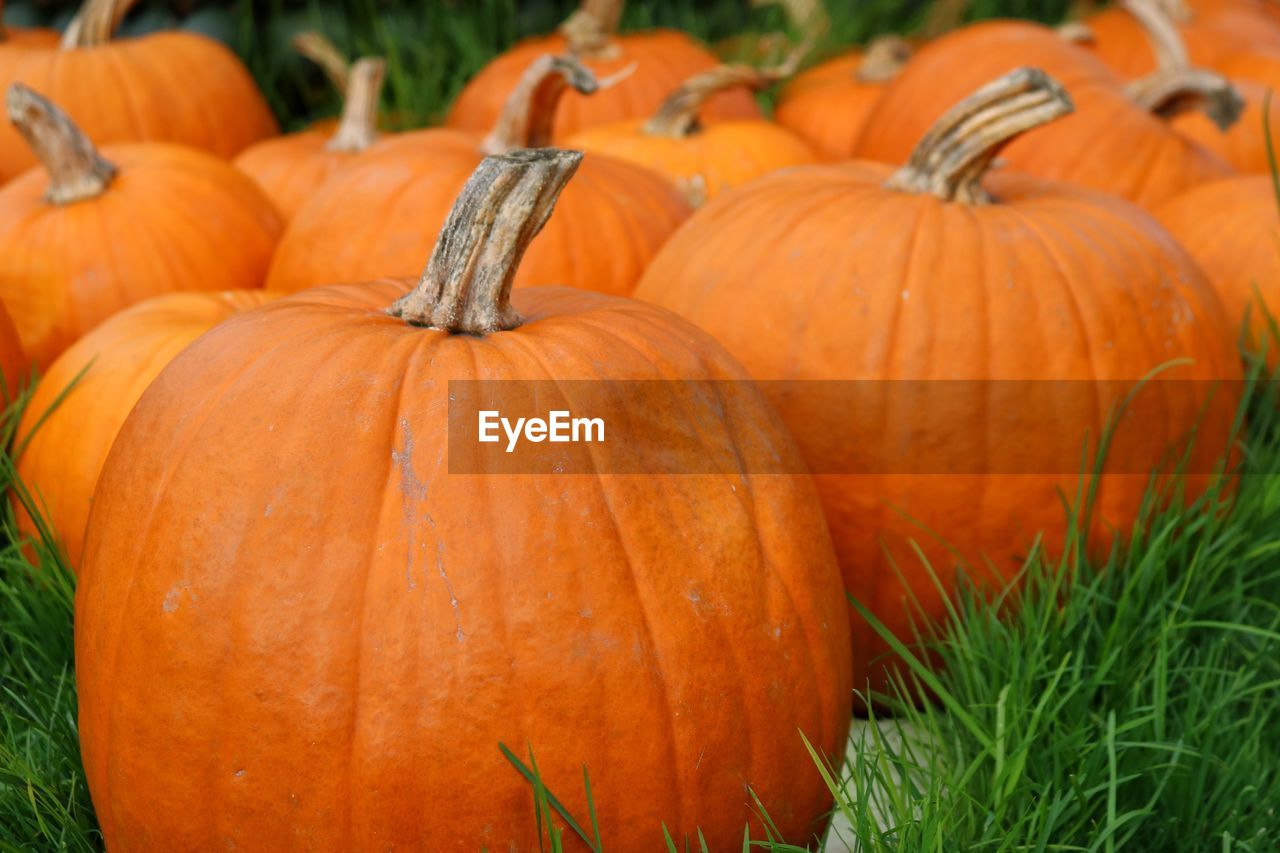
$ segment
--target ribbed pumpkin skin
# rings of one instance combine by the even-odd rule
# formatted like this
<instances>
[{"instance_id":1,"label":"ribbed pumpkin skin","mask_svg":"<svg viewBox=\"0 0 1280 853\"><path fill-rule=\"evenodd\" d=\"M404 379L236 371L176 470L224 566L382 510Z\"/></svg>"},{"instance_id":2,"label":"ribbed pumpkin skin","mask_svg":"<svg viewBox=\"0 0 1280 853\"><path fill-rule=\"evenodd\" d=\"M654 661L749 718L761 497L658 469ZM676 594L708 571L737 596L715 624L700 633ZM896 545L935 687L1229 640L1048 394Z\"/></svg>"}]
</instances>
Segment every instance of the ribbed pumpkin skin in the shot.
<instances>
[{"instance_id":1,"label":"ribbed pumpkin skin","mask_svg":"<svg viewBox=\"0 0 1280 853\"><path fill-rule=\"evenodd\" d=\"M1270 15L1240 7L1204 12L1196 9L1192 22L1177 25L1192 65L1218 69L1239 51L1267 51L1280 50L1280 29ZM1087 46L1123 79L1134 79L1150 73L1156 69L1155 57L1148 37L1136 18L1121 8L1111 7L1089 17L1086 22L1093 36Z\"/></svg>"},{"instance_id":2,"label":"ribbed pumpkin skin","mask_svg":"<svg viewBox=\"0 0 1280 853\"><path fill-rule=\"evenodd\" d=\"M45 510L45 519L62 543L72 569L80 564L83 537L98 476L116 434L141 394L169 361L201 334L231 316L264 303L275 296L259 289L210 293L176 293L155 297L118 313L70 347L45 371L19 425L17 446L25 446L17 464L19 478ZM34 536L37 531L31 519L19 505L16 509L19 530Z\"/></svg>"},{"instance_id":3,"label":"ribbed pumpkin skin","mask_svg":"<svg viewBox=\"0 0 1280 853\"><path fill-rule=\"evenodd\" d=\"M333 133L313 129L259 142L242 152L234 161L236 168L253 178L272 201L286 222L292 219L300 208L330 176L349 165L359 155L352 152L332 151L327 148Z\"/></svg>"},{"instance_id":4,"label":"ribbed pumpkin skin","mask_svg":"<svg viewBox=\"0 0 1280 853\"><path fill-rule=\"evenodd\" d=\"M99 485L77 596L76 648L82 742L90 789L109 849L374 850L537 850L530 787L497 749L501 741L523 756L531 744L544 777L574 815L587 813L581 782L586 763L603 834L625 851L662 848L661 821L679 838L701 827L712 850L732 849L752 816L744 784L758 791L785 835L801 843L818 830L830 799L798 738L802 729L823 752L843 751L850 704L848 637L840 582L813 488L806 477L694 475L457 476L446 473L447 379L742 379L742 369L703 333L652 306L564 288L518 291L513 302L527 321L517 330L476 338L409 326L384 312L406 284L383 282L318 290L281 300L222 324L175 359L144 395L117 439ZM794 444L762 400L707 417L710 443L739 442L746 471L775 453L794 461ZM316 448L336 446L344 453L317 465ZM599 444L602 468L614 451Z\"/></svg>"},{"instance_id":5,"label":"ribbed pumpkin skin","mask_svg":"<svg viewBox=\"0 0 1280 853\"><path fill-rule=\"evenodd\" d=\"M30 367L30 363L22 347L19 334L7 309L0 302L0 375L3 379L4 383L0 399L13 399L27 377Z\"/></svg>"},{"instance_id":6,"label":"ribbed pumpkin skin","mask_svg":"<svg viewBox=\"0 0 1280 853\"><path fill-rule=\"evenodd\" d=\"M1228 313L1228 319L1238 326L1250 310L1254 329L1265 334L1266 321L1256 301L1255 284L1273 315L1280 312L1280 254L1277 250L1278 219L1275 192L1270 176L1242 176L1204 185L1172 200L1155 211L1157 218L1196 260L1218 292Z\"/></svg>"},{"instance_id":7,"label":"ribbed pumpkin skin","mask_svg":"<svg viewBox=\"0 0 1280 853\"><path fill-rule=\"evenodd\" d=\"M1039 66L1057 78L1071 94L1076 112L1015 139L1001 154L1013 170L1105 191L1151 208L1200 183L1234 174L1228 164L1175 131L1170 125L1130 101L1099 61L1044 27L1000 22L969 26L941 38L922 49L888 87L869 118L858 148L858 157L888 163L903 163L932 124L952 105L989 80L1023 65Z\"/></svg>"},{"instance_id":8,"label":"ribbed pumpkin skin","mask_svg":"<svg viewBox=\"0 0 1280 853\"><path fill-rule=\"evenodd\" d=\"M663 249L636 290L636 296L672 309L714 335L759 380L1136 380L1173 358L1192 356L1196 365L1161 375L1167 378L1237 378L1239 369L1221 306L1196 266L1151 219L1123 201L1018 175L994 175L986 181L999 203L973 206L883 189L889 169L868 162L809 168L766 177L701 209ZM1026 474L956 474L1009 436L1009 428L955 421L943 435L921 435L909 409L875 410L852 422L786 398L775 400L816 477L849 592L903 639L914 636L898 572L930 618L944 618L944 603L934 581L907 543L912 538L923 548L945 590L954 582L955 555L935 537L949 543L980 573L984 554L1005 579L1012 576L1040 530L1050 550L1060 547L1066 525L1060 490L1075 496L1079 477L1036 472L1061 471L1062 460L1027 434ZM1095 527L1131 525L1148 484L1145 476L1111 474L1101 484ZM941 474L856 475L858 459L894 458L906 436L938 454ZM854 618L855 686L883 687L888 648L868 625ZM1107 414L1064 397L1061 440L1073 443L1100 434ZM1196 421L1185 394L1169 403L1171 412L1148 425L1153 447L1163 447ZM1225 424L1206 424L1200 447L1208 457L1226 448ZM992 424L1010 415L993 401Z\"/></svg>"},{"instance_id":9,"label":"ribbed pumpkin skin","mask_svg":"<svg viewBox=\"0 0 1280 853\"><path fill-rule=\"evenodd\" d=\"M705 126L684 138L645 134L642 120L589 129L571 137L568 147L602 154L649 168L695 193L704 193L707 200L729 189L779 169L814 163L817 159L809 146L789 131L765 121L729 121Z\"/></svg>"},{"instance_id":10,"label":"ribbed pumpkin skin","mask_svg":"<svg viewBox=\"0 0 1280 853\"><path fill-rule=\"evenodd\" d=\"M602 79L635 65L633 73L606 89L587 96L572 91L565 93L555 116L553 139L558 143L584 128L652 116L667 95L689 77L720 64L715 55L683 33L666 29L615 36L616 55L606 58L581 57L584 65ZM563 54L568 44L561 35L526 39L492 61L465 86L446 118L447 127L486 133L495 125L509 95L527 68L543 54ZM701 115L714 120L760 118L760 110L751 94L737 90L720 94L709 101Z\"/></svg>"},{"instance_id":11,"label":"ribbed pumpkin skin","mask_svg":"<svg viewBox=\"0 0 1280 853\"><path fill-rule=\"evenodd\" d=\"M67 346L119 310L154 295L176 291L210 291L260 287L282 226L278 214L254 182L224 162L201 151L161 144L109 147L102 153L119 167L119 175L99 197L61 206L42 200L49 179L43 169L33 169L0 190L0 293L22 337L24 347L37 365L47 367Z\"/></svg>"},{"instance_id":12,"label":"ribbed pumpkin skin","mask_svg":"<svg viewBox=\"0 0 1280 853\"><path fill-rule=\"evenodd\" d=\"M884 89L886 84L860 81L855 77L863 59L862 53L855 51L825 62L798 75L786 84L779 93L774 115L774 120L804 139L823 161L834 161L851 158L867 118Z\"/></svg>"},{"instance_id":13,"label":"ribbed pumpkin skin","mask_svg":"<svg viewBox=\"0 0 1280 853\"><path fill-rule=\"evenodd\" d=\"M475 136L451 131L434 130L402 134L379 145L336 175L304 205L287 228L276 253L267 282L268 289L292 292L319 285L419 274L455 197L482 158ZM675 187L654 172L602 156L588 156L557 204L556 213L530 247L518 272L515 286L562 284L621 295L629 294L653 255L691 211Z\"/></svg>"},{"instance_id":14,"label":"ribbed pumpkin skin","mask_svg":"<svg viewBox=\"0 0 1280 853\"><path fill-rule=\"evenodd\" d=\"M1172 124L1177 131L1224 160L1237 171L1247 174L1270 173L1263 119L1263 105L1266 101L1266 87L1251 80L1235 79L1232 84L1245 101L1245 107L1236 123L1225 131L1218 128L1209 118L1199 111L1190 111L1174 118ZM1280 128L1280 102L1273 100L1271 106L1270 125L1273 129Z\"/></svg>"},{"instance_id":15,"label":"ribbed pumpkin skin","mask_svg":"<svg viewBox=\"0 0 1280 853\"><path fill-rule=\"evenodd\" d=\"M63 108L96 144L145 141L173 142L203 149L230 159L253 142L278 133L276 121L250 75L231 51L213 40L191 33L170 31L73 50L28 50L10 69L10 76L1 82L21 81ZM0 128L0 180L7 180L36 164L35 158L17 131L6 122Z\"/></svg>"}]
</instances>

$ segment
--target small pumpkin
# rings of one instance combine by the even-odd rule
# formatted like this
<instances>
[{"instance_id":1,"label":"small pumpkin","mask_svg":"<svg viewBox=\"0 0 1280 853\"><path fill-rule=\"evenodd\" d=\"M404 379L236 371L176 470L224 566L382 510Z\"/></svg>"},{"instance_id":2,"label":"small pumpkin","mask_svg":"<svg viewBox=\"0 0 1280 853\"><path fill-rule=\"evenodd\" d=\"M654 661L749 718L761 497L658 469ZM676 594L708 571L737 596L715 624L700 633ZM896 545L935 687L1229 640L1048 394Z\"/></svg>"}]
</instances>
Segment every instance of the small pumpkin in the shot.
<instances>
[{"instance_id":1,"label":"small pumpkin","mask_svg":"<svg viewBox=\"0 0 1280 853\"><path fill-rule=\"evenodd\" d=\"M645 166L671 179L696 206L730 188L777 169L815 162L815 156L807 144L791 132L765 120L724 121L706 125L699 118L703 105L717 93L735 88L764 89L789 73L787 66L766 70L744 65L726 65L697 74L671 94L651 119L600 126L572 136L567 145Z\"/></svg>"},{"instance_id":2,"label":"small pumpkin","mask_svg":"<svg viewBox=\"0 0 1280 853\"><path fill-rule=\"evenodd\" d=\"M599 125L649 117L661 104L663 99L686 78L721 64L714 54L682 32L664 29L620 35L616 32L622 14L623 0L582 0L581 8L553 35L526 39L489 63L462 90L446 118L447 127L484 134L496 124L511 92L534 61L546 54L572 54L599 78L619 77L618 83L590 98L570 92L554 120L550 140L558 142L581 130ZM752 96L740 90L731 90L709 100L703 116L708 119L757 119L761 114Z\"/></svg>"},{"instance_id":3,"label":"small pumpkin","mask_svg":"<svg viewBox=\"0 0 1280 853\"><path fill-rule=\"evenodd\" d=\"M775 120L804 139L823 160L832 161L851 158L866 120L887 83L898 74L912 54L911 44L896 36L884 36L870 43L865 52L855 51L824 62L796 76L781 89L776 106Z\"/></svg>"},{"instance_id":4,"label":"small pumpkin","mask_svg":"<svg viewBox=\"0 0 1280 853\"><path fill-rule=\"evenodd\" d=\"M485 139L453 130L428 130L401 134L358 157L312 196L288 225L272 263L267 288L288 293L319 285L384 276L410 275L430 249L431 235L443 222L458 191L485 155L548 144L558 100L568 87L585 93L597 89L596 78L576 59L544 56L528 68L497 125ZM533 244L517 275L516 285L559 283L628 295L656 250L689 214L691 208L671 182L646 168L598 154L591 154L560 202L560 214Z\"/></svg>"},{"instance_id":5,"label":"small pumpkin","mask_svg":"<svg viewBox=\"0 0 1280 853\"><path fill-rule=\"evenodd\" d=\"M544 148L488 158L462 192L420 281L379 281L300 293L233 318L191 345L165 368L125 421L99 481L77 593L76 651L81 740L89 787L107 847L116 851L223 847L360 849L376 838L378 848L534 850L539 844L529 784L498 748L505 743L524 761L531 747L542 775L572 815L588 815L581 779L586 766L602 835L634 849L661 849L664 829L721 851L739 846L747 823L762 832L747 789L761 797L783 837L801 844L820 832L832 800L798 732L822 755L842 754L850 718L849 643L839 576L809 478L753 473L800 463L788 434L738 366L704 333L655 306L565 287L510 291L515 267L582 155ZM599 474L452 475L450 462L471 452L450 437L451 382L524 379L560 389L572 410L577 388L615 381L737 383L732 407L712 393L660 421L672 437L732 455L722 472L649 476L612 474L630 450L615 444L575 445L573 465L597 461Z\"/></svg>"},{"instance_id":6,"label":"small pumpkin","mask_svg":"<svg viewBox=\"0 0 1280 853\"><path fill-rule=\"evenodd\" d=\"M865 162L794 169L764 177L701 208L667 244L645 274L635 296L672 309L714 335L762 384L791 428L816 478L850 594L907 642L920 624L913 597L931 620L944 618L956 564L965 565L976 581L1001 585L1014 576L1041 531L1051 552L1061 548L1066 528L1061 494L1077 495L1079 451L1105 431L1109 404L1154 369L1185 356L1168 379L1238 379L1239 367L1221 305L1196 265L1149 216L1127 202L1101 193L1021 175L987 172L997 154L1016 137L1070 112L1067 92L1037 69L1019 69L984 87L943 115L902 168ZM1154 464L1202 416L1199 386L1172 381L1150 391L1158 402L1127 423ZM1150 481L1136 474L1136 455L1100 480L1094 530L1125 529L1136 517ZM855 687L884 687L889 648L861 618L854 618ZM1205 458L1224 449L1234 410L1226 392L1224 415L1201 426ZM1019 395L1044 392L1044 406L1029 409ZM913 540L933 567L922 564Z\"/></svg>"},{"instance_id":7,"label":"small pumpkin","mask_svg":"<svg viewBox=\"0 0 1280 853\"><path fill-rule=\"evenodd\" d=\"M1188 67L1181 60L1127 86L1101 67L1097 59L1045 28L999 23L990 28L979 25L964 28L927 46L887 88L869 120L858 146L858 156L895 164L907 159L916 140L956 101L982 82L981 72L1007 73L1017 64L1060 67L1071 73L1062 82L1074 101L1076 111L1061 120L1037 128L1010 143L1002 155L1013 170L1109 192L1151 208L1197 184L1234 174L1229 164L1176 131L1170 120L1190 108L1204 109L1224 128L1237 119L1242 103L1224 76ZM1152 13L1151 6L1138 0L1130 4L1158 25L1167 19ZM1179 48L1176 36L1160 44ZM958 63L957 57L973 59L969 65Z\"/></svg>"},{"instance_id":8,"label":"small pumpkin","mask_svg":"<svg viewBox=\"0 0 1280 853\"><path fill-rule=\"evenodd\" d=\"M64 351L44 373L23 414L16 437L18 476L42 510L43 520L59 539L73 569L79 566L84 533L98 476L114 438L139 397L164 366L193 340L227 318L266 302L275 295L263 290L240 290L211 293L172 293L154 297L117 313ZM19 531L36 536L37 525L20 505L16 510Z\"/></svg>"},{"instance_id":9,"label":"small pumpkin","mask_svg":"<svg viewBox=\"0 0 1280 853\"><path fill-rule=\"evenodd\" d=\"M22 82L60 105L97 142L169 141L204 149L228 159L250 144L279 132L276 122L248 72L230 50L213 39L178 30L113 41L110 34L136 0L87 0L57 49L26 50L8 69L9 80ZM36 160L18 133L8 127L0 127L0 180L7 180L35 165Z\"/></svg>"},{"instance_id":10,"label":"small pumpkin","mask_svg":"<svg viewBox=\"0 0 1280 853\"><path fill-rule=\"evenodd\" d=\"M1196 187L1156 209L1155 214L1159 220L1200 265L1222 299L1231 321L1240 325L1248 315L1255 337L1252 343L1256 346L1270 338L1266 311L1280 318L1280 256L1276 239L1280 224L1275 186L1270 175L1234 177ZM1264 301L1266 312L1255 302L1259 293ZM1277 355L1274 342L1270 346L1273 359Z\"/></svg>"},{"instance_id":11,"label":"small pumpkin","mask_svg":"<svg viewBox=\"0 0 1280 853\"><path fill-rule=\"evenodd\" d=\"M1155 0L1163 14L1173 22L1186 45L1190 59L1196 66L1224 70L1222 63L1241 51L1280 51L1280 28L1272 15L1245 4L1220 4L1188 3L1184 0ZM1085 22L1091 34L1087 45L1124 79L1134 79L1148 75L1159 67L1158 51L1153 48L1144 26L1118 4L1088 17Z\"/></svg>"},{"instance_id":12,"label":"small pumpkin","mask_svg":"<svg viewBox=\"0 0 1280 853\"><path fill-rule=\"evenodd\" d=\"M174 291L217 290L260 287L281 227L278 213L252 181L220 159L197 150L156 143L115 146L101 152L59 107L20 83L8 88L8 115L43 164L0 189L0 297L8 307L27 353L40 368L47 367L67 346L119 310L148 297Z\"/></svg>"},{"instance_id":13,"label":"small pumpkin","mask_svg":"<svg viewBox=\"0 0 1280 853\"><path fill-rule=\"evenodd\" d=\"M332 132L313 128L260 142L243 151L234 161L237 168L251 177L264 189L286 221L292 218L301 206L329 176L351 163L357 155L371 148L378 140L377 116L381 88L385 73L385 61L379 58L361 58L344 73L344 102L341 120ZM302 40L302 49L309 52L312 41Z\"/></svg>"}]
</instances>

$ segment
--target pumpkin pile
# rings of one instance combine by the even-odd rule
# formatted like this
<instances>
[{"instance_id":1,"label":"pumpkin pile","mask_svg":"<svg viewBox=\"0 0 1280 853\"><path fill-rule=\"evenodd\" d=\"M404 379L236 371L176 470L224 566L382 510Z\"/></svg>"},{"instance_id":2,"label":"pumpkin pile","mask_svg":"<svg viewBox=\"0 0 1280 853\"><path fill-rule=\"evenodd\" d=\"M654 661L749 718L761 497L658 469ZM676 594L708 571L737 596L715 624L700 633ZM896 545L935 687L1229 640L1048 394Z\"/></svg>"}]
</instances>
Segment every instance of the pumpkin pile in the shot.
<instances>
[{"instance_id":1,"label":"pumpkin pile","mask_svg":"<svg viewBox=\"0 0 1280 853\"><path fill-rule=\"evenodd\" d=\"M137 0L87 0L64 32L8 29L0 40L8 124L0 133L0 376L6 404L25 405L11 447L22 486L11 496L20 535L54 537L77 574L75 641L83 760L104 841L112 849L538 849L546 829L530 816L529 751L567 814L590 817L625 849L663 849L665 834L729 850L768 812L770 832L801 846L823 834L832 800L812 759L841 760L852 714L879 703L902 670L889 641L848 602L852 597L905 644L947 613L962 574L993 594L1013 583L1030 552L1065 553L1082 527L1092 557L1119 545L1174 456L1191 465L1179 500L1203 488L1229 450L1243 372L1239 343L1257 347L1280 304L1280 216L1267 135L1270 87L1280 85L1280 13L1255 0L1124 0L1065 28L1011 20L962 24L961 3L941 2L920 34L884 35L863 46L831 45L832 16L813 0L785 2L795 33L729 40L715 52L679 30L628 31L621 0L587 0L555 33L518 43L467 82L440 126L384 133L382 57L348 58L319 32L298 35L295 49L323 70L344 99L340 119L284 134L239 58L193 33L114 36ZM599 442L537 437L489 446L463 402L472 394L582 415L611 398ZM1063 465L1100 452L1117 435L1097 470Z\"/></svg>"}]
</instances>

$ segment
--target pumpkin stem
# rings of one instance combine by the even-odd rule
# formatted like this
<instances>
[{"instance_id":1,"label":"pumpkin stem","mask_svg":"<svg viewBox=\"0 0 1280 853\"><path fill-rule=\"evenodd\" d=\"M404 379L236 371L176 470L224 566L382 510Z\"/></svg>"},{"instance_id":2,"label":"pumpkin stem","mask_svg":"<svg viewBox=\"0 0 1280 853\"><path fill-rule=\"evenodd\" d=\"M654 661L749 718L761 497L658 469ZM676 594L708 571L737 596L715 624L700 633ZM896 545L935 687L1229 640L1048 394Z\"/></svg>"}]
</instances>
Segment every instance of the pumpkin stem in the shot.
<instances>
[{"instance_id":1,"label":"pumpkin stem","mask_svg":"<svg viewBox=\"0 0 1280 853\"><path fill-rule=\"evenodd\" d=\"M338 128L326 145L327 150L348 153L358 153L370 147L378 138L377 121L381 87L385 76L386 62L380 58L361 58L354 63L350 70L341 119Z\"/></svg>"},{"instance_id":2,"label":"pumpkin stem","mask_svg":"<svg viewBox=\"0 0 1280 853\"><path fill-rule=\"evenodd\" d=\"M51 203L64 205L94 198L102 194L117 174L115 165L102 157L89 139L62 110L23 84L13 82L7 91L7 107L10 120L24 137L49 174L50 182L44 198Z\"/></svg>"},{"instance_id":3,"label":"pumpkin stem","mask_svg":"<svg viewBox=\"0 0 1280 853\"><path fill-rule=\"evenodd\" d=\"M932 6L920 27L919 34L922 39L931 40L955 29L962 23L969 7L969 0L938 0Z\"/></svg>"},{"instance_id":4,"label":"pumpkin stem","mask_svg":"<svg viewBox=\"0 0 1280 853\"><path fill-rule=\"evenodd\" d=\"M903 67L913 54L913 49L909 43L900 37L890 34L875 39L868 45L855 76L859 82L870 83L883 83L895 79Z\"/></svg>"},{"instance_id":5,"label":"pumpkin stem","mask_svg":"<svg viewBox=\"0 0 1280 853\"><path fill-rule=\"evenodd\" d=\"M60 44L61 49L65 50L98 46L109 42L115 31L138 0L86 0L67 26Z\"/></svg>"},{"instance_id":6,"label":"pumpkin stem","mask_svg":"<svg viewBox=\"0 0 1280 853\"><path fill-rule=\"evenodd\" d=\"M544 55L533 62L525 72L508 98L496 124L480 146L483 153L495 155L518 149L546 147L551 143L555 115L558 103L568 86L583 94L592 94L601 86L592 72L573 56Z\"/></svg>"},{"instance_id":7,"label":"pumpkin stem","mask_svg":"<svg viewBox=\"0 0 1280 853\"><path fill-rule=\"evenodd\" d=\"M1244 107L1244 101L1227 78L1207 70L1191 68L1185 45L1170 14L1167 0L1122 0L1121 7L1138 21L1146 34L1156 58L1157 71L1127 85L1126 92L1138 105L1163 118L1170 118L1191 110L1200 109L1224 132L1238 120Z\"/></svg>"},{"instance_id":8,"label":"pumpkin stem","mask_svg":"<svg viewBox=\"0 0 1280 853\"><path fill-rule=\"evenodd\" d=\"M568 43L568 51L571 55L593 58L611 58L619 51L612 40L619 27L625 0L582 0L580 8L561 25L560 31Z\"/></svg>"},{"instance_id":9,"label":"pumpkin stem","mask_svg":"<svg viewBox=\"0 0 1280 853\"><path fill-rule=\"evenodd\" d=\"M891 176L886 185L889 189L918 194L929 193L944 200L972 204L986 203L991 200L981 185L982 179L1001 149L1021 134L1068 114L1074 109L1071 100L1062 86L1039 69L1020 68L986 85L952 108L937 121L915 148L906 165Z\"/></svg>"},{"instance_id":10,"label":"pumpkin stem","mask_svg":"<svg viewBox=\"0 0 1280 853\"><path fill-rule=\"evenodd\" d=\"M1071 21L1055 26L1055 33L1063 40L1073 44L1088 45L1093 44L1096 40L1096 35L1089 25L1081 21Z\"/></svg>"},{"instance_id":11,"label":"pumpkin stem","mask_svg":"<svg viewBox=\"0 0 1280 853\"><path fill-rule=\"evenodd\" d=\"M525 251L549 217L560 194L581 163L582 153L551 148L518 150L485 158L468 180L446 220L425 271L416 288L395 302L387 311L413 325L424 326L456 334L484 335L517 327L522 320L510 304L512 282Z\"/></svg>"},{"instance_id":12,"label":"pumpkin stem","mask_svg":"<svg viewBox=\"0 0 1280 853\"><path fill-rule=\"evenodd\" d=\"M687 80L666 98L657 111L643 126L643 133L679 139L693 135L700 130L699 112L709 99L720 92L735 88L764 89L792 75L812 46L812 42L807 41L794 48L790 54L781 64L768 68L760 68L739 64L721 65L695 75Z\"/></svg>"},{"instance_id":13,"label":"pumpkin stem","mask_svg":"<svg viewBox=\"0 0 1280 853\"><path fill-rule=\"evenodd\" d=\"M328 38L316 31L305 31L295 35L291 41L291 45L295 52L319 66L337 91L346 95L349 88L350 65L346 58Z\"/></svg>"}]
</instances>

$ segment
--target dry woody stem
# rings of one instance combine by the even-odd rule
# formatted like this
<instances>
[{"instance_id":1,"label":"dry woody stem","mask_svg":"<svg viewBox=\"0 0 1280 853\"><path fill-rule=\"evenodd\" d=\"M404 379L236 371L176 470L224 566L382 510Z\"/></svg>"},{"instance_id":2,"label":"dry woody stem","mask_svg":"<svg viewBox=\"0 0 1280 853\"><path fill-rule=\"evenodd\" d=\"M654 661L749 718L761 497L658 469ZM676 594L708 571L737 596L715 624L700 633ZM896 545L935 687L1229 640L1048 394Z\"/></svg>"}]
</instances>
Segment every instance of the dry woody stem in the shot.
<instances>
[{"instance_id":1,"label":"dry woody stem","mask_svg":"<svg viewBox=\"0 0 1280 853\"><path fill-rule=\"evenodd\" d=\"M361 58L351 68L346 89L342 115L338 128L325 147L332 152L358 153L370 147L378 138L377 121L381 88L385 76L386 62L379 58Z\"/></svg>"},{"instance_id":2,"label":"dry woody stem","mask_svg":"<svg viewBox=\"0 0 1280 853\"><path fill-rule=\"evenodd\" d=\"M117 28L138 0L86 0L77 13L68 25L61 42L61 49L71 49L93 47L108 43Z\"/></svg>"},{"instance_id":3,"label":"dry woody stem","mask_svg":"<svg viewBox=\"0 0 1280 853\"><path fill-rule=\"evenodd\" d=\"M980 183L1000 150L1020 135L1070 113L1073 108L1070 98L1060 84L1038 69L1022 67L986 85L944 114L915 148L908 162L889 179L886 187L899 191L920 194L928 193L947 201L976 204L992 201Z\"/></svg>"},{"instance_id":4,"label":"dry woody stem","mask_svg":"<svg viewBox=\"0 0 1280 853\"><path fill-rule=\"evenodd\" d=\"M591 58L607 58L618 51L612 40L618 29L624 5L623 0L582 0L580 8L561 25L560 32L567 39L569 52L575 55Z\"/></svg>"},{"instance_id":5,"label":"dry woody stem","mask_svg":"<svg viewBox=\"0 0 1280 853\"><path fill-rule=\"evenodd\" d=\"M315 31L307 31L295 35L291 41L291 45L295 52L319 66L323 71L337 91L346 94L349 89L350 65L346 58L328 38Z\"/></svg>"},{"instance_id":6,"label":"dry woody stem","mask_svg":"<svg viewBox=\"0 0 1280 853\"><path fill-rule=\"evenodd\" d=\"M581 162L582 152L546 148L514 151L502 155L486 157L467 182L449 214L418 287L391 305L389 313L410 323L456 334L484 335L518 327L521 319L510 304L511 285L526 249L548 219L559 196Z\"/></svg>"},{"instance_id":7,"label":"dry woody stem","mask_svg":"<svg viewBox=\"0 0 1280 853\"><path fill-rule=\"evenodd\" d=\"M876 39L869 44L855 75L858 82L871 83L884 83L896 78L914 52L910 44L897 35L886 35Z\"/></svg>"},{"instance_id":8,"label":"dry woody stem","mask_svg":"<svg viewBox=\"0 0 1280 853\"><path fill-rule=\"evenodd\" d=\"M495 126L482 143L481 149L485 154L495 155L518 149L544 147L550 144L557 106L566 89L570 87L582 94L592 94L601 87L595 76L576 57L544 55L535 60L525 72L509 97Z\"/></svg>"},{"instance_id":9,"label":"dry woody stem","mask_svg":"<svg viewBox=\"0 0 1280 853\"><path fill-rule=\"evenodd\" d=\"M65 113L46 99L21 83L12 83L7 92L7 107L10 120L24 137L50 176L50 182L44 198L51 203L65 205L94 198L102 194L117 174L116 166L101 156L90 140Z\"/></svg>"},{"instance_id":10,"label":"dry woody stem","mask_svg":"<svg viewBox=\"0 0 1280 853\"><path fill-rule=\"evenodd\" d=\"M1191 110L1202 111L1224 132L1238 120L1244 107L1243 99L1227 79L1215 72L1191 67L1185 45L1171 15L1168 2L1161 0L1122 0L1121 7L1142 25L1156 59L1157 71L1126 86L1126 93L1137 104L1160 117L1169 118Z\"/></svg>"}]
</instances>

